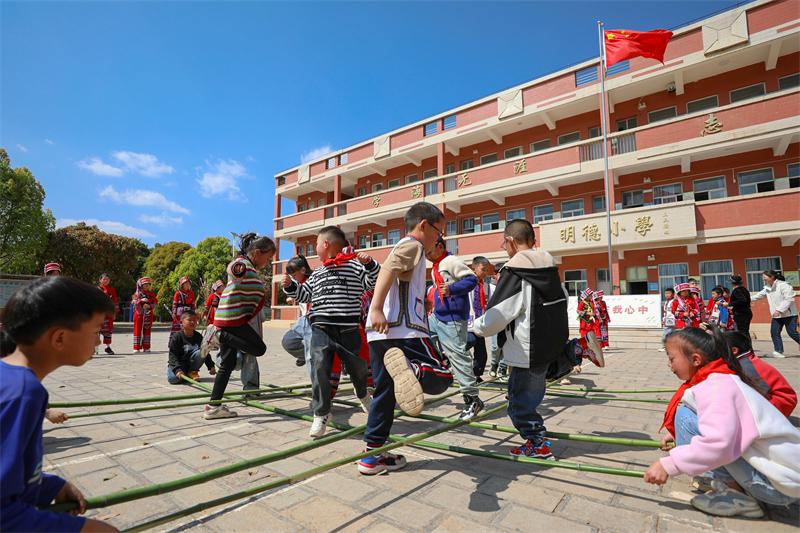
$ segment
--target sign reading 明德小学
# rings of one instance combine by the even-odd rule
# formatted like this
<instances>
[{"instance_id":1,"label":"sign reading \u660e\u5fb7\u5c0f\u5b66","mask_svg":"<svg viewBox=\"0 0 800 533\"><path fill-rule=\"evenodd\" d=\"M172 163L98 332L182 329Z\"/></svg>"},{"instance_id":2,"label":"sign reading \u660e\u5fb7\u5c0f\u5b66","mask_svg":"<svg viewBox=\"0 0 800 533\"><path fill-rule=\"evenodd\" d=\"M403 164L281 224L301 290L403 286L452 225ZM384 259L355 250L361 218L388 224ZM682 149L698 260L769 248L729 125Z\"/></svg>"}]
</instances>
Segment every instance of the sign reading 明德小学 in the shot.
<instances>
[{"instance_id":1,"label":"sign reading \u660e\u5fb7\u5c0f\u5b66","mask_svg":"<svg viewBox=\"0 0 800 533\"><path fill-rule=\"evenodd\" d=\"M610 327L635 328L662 328L661 305L661 295L607 295L604 297L610 316ZM570 322L570 327L579 327L577 311L577 305L579 300L575 297L569 297L568 314Z\"/></svg>"}]
</instances>

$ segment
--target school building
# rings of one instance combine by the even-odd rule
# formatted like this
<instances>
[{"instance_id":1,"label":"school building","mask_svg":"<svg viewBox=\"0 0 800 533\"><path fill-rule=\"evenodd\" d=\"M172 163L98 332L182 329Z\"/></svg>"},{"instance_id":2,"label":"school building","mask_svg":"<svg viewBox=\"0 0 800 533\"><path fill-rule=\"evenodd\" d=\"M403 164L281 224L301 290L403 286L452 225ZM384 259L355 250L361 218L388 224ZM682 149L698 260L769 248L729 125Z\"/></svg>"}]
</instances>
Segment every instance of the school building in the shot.
<instances>
[{"instance_id":1,"label":"school building","mask_svg":"<svg viewBox=\"0 0 800 533\"><path fill-rule=\"evenodd\" d=\"M338 224L356 246L382 262L405 232L402 214L421 199L439 206L446 216L447 248L469 262L477 254L496 262L508 259L500 247L506 222L521 217L534 223L538 246L554 255L570 292L589 287L616 294L656 294L692 276L700 280L705 299L714 285L724 284L731 274L741 274L752 293L762 289L761 272L766 269L781 270L797 289L800 242L800 4L795 0L758 0L675 30L663 62L639 57L611 66L606 79L610 199L605 199L599 57L403 127L276 174L275 238L294 243L296 252L307 255L313 268L318 265L313 248L319 228ZM273 319L295 319L295 309L277 305L277 293L287 257L275 261ZM609 280L606 209L611 212L613 290ZM754 307L756 324L771 321L764 300ZM297 203L293 213L280 212L283 198Z\"/></svg>"}]
</instances>

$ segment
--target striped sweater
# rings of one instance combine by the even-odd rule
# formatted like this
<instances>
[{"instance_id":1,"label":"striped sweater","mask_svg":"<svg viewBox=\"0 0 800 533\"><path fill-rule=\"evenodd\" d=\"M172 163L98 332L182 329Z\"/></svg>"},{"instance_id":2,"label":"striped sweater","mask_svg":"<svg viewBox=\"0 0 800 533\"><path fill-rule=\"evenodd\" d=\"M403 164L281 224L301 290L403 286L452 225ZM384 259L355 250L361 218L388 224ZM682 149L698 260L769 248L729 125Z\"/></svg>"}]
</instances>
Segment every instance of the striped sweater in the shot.
<instances>
[{"instance_id":1,"label":"striped sweater","mask_svg":"<svg viewBox=\"0 0 800 533\"><path fill-rule=\"evenodd\" d=\"M266 291L252 263L246 258L240 257L228 265L228 283L220 298L218 306L214 314L213 325L220 327L234 327L249 323L252 318L258 314L264 305L266 297Z\"/></svg>"},{"instance_id":2,"label":"striped sweater","mask_svg":"<svg viewBox=\"0 0 800 533\"><path fill-rule=\"evenodd\" d=\"M311 303L312 312L309 319L311 323L334 325L358 325L361 313L361 299L364 292L374 288L381 266L374 261L365 265L354 258L340 265L319 266L306 281L301 285L294 281L290 286L284 289L285 293L300 303Z\"/></svg>"}]
</instances>

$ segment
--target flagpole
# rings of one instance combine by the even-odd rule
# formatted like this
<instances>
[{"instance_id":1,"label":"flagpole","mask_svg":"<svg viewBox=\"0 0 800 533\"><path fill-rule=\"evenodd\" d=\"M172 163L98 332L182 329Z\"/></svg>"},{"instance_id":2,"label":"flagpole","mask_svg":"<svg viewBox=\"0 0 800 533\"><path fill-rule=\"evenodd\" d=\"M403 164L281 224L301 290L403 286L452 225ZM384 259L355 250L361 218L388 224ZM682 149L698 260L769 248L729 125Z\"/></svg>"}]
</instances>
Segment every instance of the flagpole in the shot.
<instances>
[{"instance_id":1,"label":"flagpole","mask_svg":"<svg viewBox=\"0 0 800 533\"><path fill-rule=\"evenodd\" d=\"M601 85L601 100L602 104L601 115L601 121L603 137L604 177L606 208L607 235L608 251L609 279L611 285L611 292L614 293L614 282L612 252L610 208L614 201L610 196L610 188L608 166L608 157L607 148L608 140L607 135L606 112L606 97L604 81L605 75L605 49L603 35L603 25L601 21L598 21L599 40L600 52L600 65L599 65Z\"/></svg>"}]
</instances>

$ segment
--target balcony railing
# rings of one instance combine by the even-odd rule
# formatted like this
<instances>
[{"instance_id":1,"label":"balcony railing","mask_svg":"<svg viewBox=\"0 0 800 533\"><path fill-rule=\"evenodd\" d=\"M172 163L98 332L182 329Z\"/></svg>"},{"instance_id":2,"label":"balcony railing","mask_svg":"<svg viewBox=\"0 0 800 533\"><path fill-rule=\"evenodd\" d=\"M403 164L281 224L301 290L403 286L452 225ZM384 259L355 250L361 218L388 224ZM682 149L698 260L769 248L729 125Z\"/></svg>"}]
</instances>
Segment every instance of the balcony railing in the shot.
<instances>
[{"instance_id":1,"label":"balcony railing","mask_svg":"<svg viewBox=\"0 0 800 533\"><path fill-rule=\"evenodd\" d=\"M589 161L599 159L603 157L602 141L592 143L583 145L580 146L580 158L581 162Z\"/></svg>"},{"instance_id":2,"label":"balcony railing","mask_svg":"<svg viewBox=\"0 0 800 533\"><path fill-rule=\"evenodd\" d=\"M446 251L453 254L454 255L458 255L458 239L451 239L446 241Z\"/></svg>"},{"instance_id":3,"label":"balcony railing","mask_svg":"<svg viewBox=\"0 0 800 533\"><path fill-rule=\"evenodd\" d=\"M444 182L444 192L451 192L456 190L457 188L457 179L454 175L454 177L450 177L445 179Z\"/></svg>"},{"instance_id":4,"label":"balcony railing","mask_svg":"<svg viewBox=\"0 0 800 533\"><path fill-rule=\"evenodd\" d=\"M611 139L611 155L619 155L636 151L636 142L635 133L619 136Z\"/></svg>"}]
</instances>

